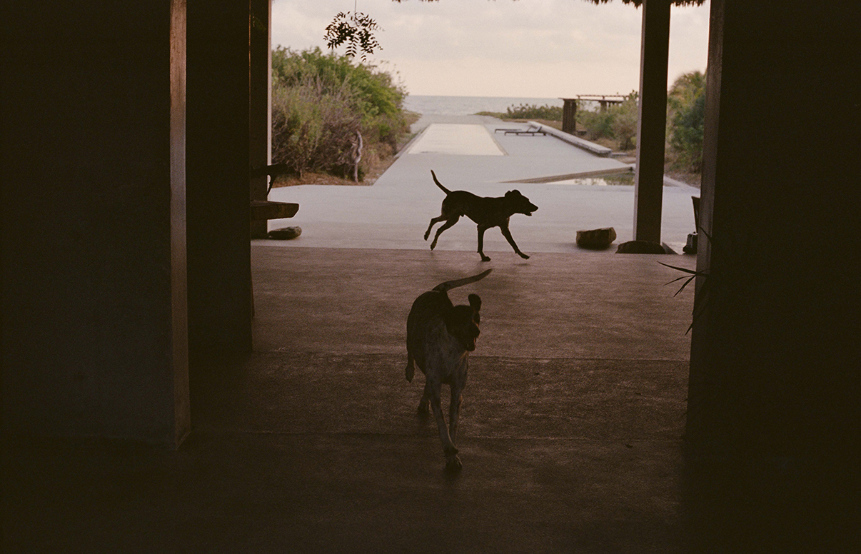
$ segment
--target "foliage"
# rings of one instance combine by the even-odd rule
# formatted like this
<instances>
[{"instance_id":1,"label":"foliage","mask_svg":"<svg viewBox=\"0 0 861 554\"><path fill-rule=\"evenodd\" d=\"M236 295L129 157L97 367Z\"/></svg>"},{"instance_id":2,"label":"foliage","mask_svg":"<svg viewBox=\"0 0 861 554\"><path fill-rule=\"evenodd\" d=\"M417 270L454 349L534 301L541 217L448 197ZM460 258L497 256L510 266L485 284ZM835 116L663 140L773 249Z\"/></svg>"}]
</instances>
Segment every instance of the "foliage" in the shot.
<instances>
[{"instance_id":1,"label":"foliage","mask_svg":"<svg viewBox=\"0 0 861 554\"><path fill-rule=\"evenodd\" d=\"M701 172L705 103L705 75L698 70L679 76L668 93L667 137L668 143L667 159L675 169L697 173ZM589 140L606 139L614 139L618 141L620 150L628 150L634 146L638 121L638 94L632 91L621 104L614 105L603 111L577 110L577 126L585 131Z\"/></svg>"},{"instance_id":2,"label":"foliage","mask_svg":"<svg viewBox=\"0 0 861 554\"><path fill-rule=\"evenodd\" d=\"M540 106L534 105L521 104L517 106L509 106L504 117L510 119L539 119L551 121L561 121L563 113L562 107L547 105Z\"/></svg>"},{"instance_id":3,"label":"foliage","mask_svg":"<svg viewBox=\"0 0 861 554\"><path fill-rule=\"evenodd\" d=\"M682 75L675 81L668 94L668 139L670 148L675 158L674 166L697 172L701 172L702 162L702 151L704 131L705 97L705 77L702 72L696 71Z\"/></svg>"},{"instance_id":4,"label":"foliage","mask_svg":"<svg viewBox=\"0 0 861 554\"><path fill-rule=\"evenodd\" d=\"M373 54L374 49L382 49L374 35L374 31L381 30L376 21L366 14L349 12L339 12L334 19L326 28L326 33L325 37L328 47L333 50L346 42L346 56L353 59L360 50L363 63L369 54Z\"/></svg>"},{"instance_id":5,"label":"foliage","mask_svg":"<svg viewBox=\"0 0 861 554\"><path fill-rule=\"evenodd\" d=\"M633 91L626 96L622 103L611 106L608 110L611 118L610 126L614 136L619 142L619 148L624 151L631 149L634 144L638 128L639 109L638 102L638 93Z\"/></svg>"},{"instance_id":6,"label":"foliage","mask_svg":"<svg viewBox=\"0 0 861 554\"><path fill-rule=\"evenodd\" d=\"M614 115L610 110L606 110L594 111L578 109L576 115L576 119L578 127L585 129L587 137L591 140L603 138L614 138L614 133L612 128Z\"/></svg>"},{"instance_id":7,"label":"foliage","mask_svg":"<svg viewBox=\"0 0 861 554\"><path fill-rule=\"evenodd\" d=\"M395 84L392 75L365 64L355 64L350 57L324 53L318 48L302 51L295 51L282 47L273 51L272 131L273 163L284 163L300 175L309 170L344 174L352 162L358 131L363 135L365 152L362 158L363 165L395 152L398 139L408 128L402 107L406 92L402 86Z\"/></svg>"},{"instance_id":8,"label":"foliage","mask_svg":"<svg viewBox=\"0 0 861 554\"><path fill-rule=\"evenodd\" d=\"M346 87L331 94L324 94L319 80L310 79L292 88L276 87L273 91L272 99L273 117L273 163L285 163L300 174L306 170L333 171L348 165L355 137L355 131L359 129L359 117L351 108L351 91Z\"/></svg>"},{"instance_id":9,"label":"foliage","mask_svg":"<svg viewBox=\"0 0 861 554\"><path fill-rule=\"evenodd\" d=\"M639 112L638 99L638 91L631 91L621 103L611 105L605 109L594 111L582 109L577 110L577 123L579 127L586 130L587 137L591 140L604 139L614 139L618 141L620 150L629 150L634 146L637 129Z\"/></svg>"}]
</instances>

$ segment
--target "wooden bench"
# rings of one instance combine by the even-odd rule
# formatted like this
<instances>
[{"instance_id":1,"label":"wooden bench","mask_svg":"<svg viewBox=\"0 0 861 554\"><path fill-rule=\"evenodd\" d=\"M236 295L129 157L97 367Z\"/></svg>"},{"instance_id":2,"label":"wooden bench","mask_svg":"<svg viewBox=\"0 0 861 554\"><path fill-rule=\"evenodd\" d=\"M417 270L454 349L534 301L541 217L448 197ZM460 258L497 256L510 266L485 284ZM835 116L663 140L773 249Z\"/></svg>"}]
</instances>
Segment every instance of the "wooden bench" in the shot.
<instances>
[{"instance_id":1,"label":"wooden bench","mask_svg":"<svg viewBox=\"0 0 861 554\"><path fill-rule=\"evenodd\" d=\"M252 223L251 238L267 238L267 233L264 226L262 234L255 231L255 227L252 222L266 221L273 219L291 218L298 212L299 206L297 203L276 202L267 200L252 200L250 203L250 221ZM271 190L275 176L284 172L284 167L281 163L277 165L267 166L251 171L251 177L267 176L270 178L267 193ZM252 319L256 314L253 290L253 276L250 280L251 305Z\"/></svg>"},{"instance_id":2,"label":"wooden bench","mask_svg":"<svg viewBox=\"0 0 861 554\"><path fill-rule=\"evenodd\" d=\"M267 232L265 226L255 225L255 222L267 221L273 219L292 218L298 211L299 205L295 203L276 202L267 200L251 200L250 206L251 238L266 238ZM293 171L285 164L273 164L250 169L250 178L263 177L269 177L267 192L267 197L277 176L283 174L289 174Z\"/></svg>"},{"instance_id":3,"label":"wooden bench","mask_svg":"<svg viewBox=\"0 0 861 554\"><path fill-rule=\"evenodd\" d=\"M495 132L504 132L504 135L514 134L515 135L521 135L532 136L539 135L546 136L546 132L539 126L530 125L527 129L513 128L499 128L495 129Z\"/></svg>"},{"instance_id":4,"label":"wooden bench","mask_svg":"<svg viewBox=\"0 0 861 554\"><path fill-rule=\"evenodd\" d=\"M293 217L298 211L299 207L298 203L288 203L264 200L260 201L251 201L250 206L250 221L261 221L274 219L289 218Z\"/></svg>"}]
</instances>

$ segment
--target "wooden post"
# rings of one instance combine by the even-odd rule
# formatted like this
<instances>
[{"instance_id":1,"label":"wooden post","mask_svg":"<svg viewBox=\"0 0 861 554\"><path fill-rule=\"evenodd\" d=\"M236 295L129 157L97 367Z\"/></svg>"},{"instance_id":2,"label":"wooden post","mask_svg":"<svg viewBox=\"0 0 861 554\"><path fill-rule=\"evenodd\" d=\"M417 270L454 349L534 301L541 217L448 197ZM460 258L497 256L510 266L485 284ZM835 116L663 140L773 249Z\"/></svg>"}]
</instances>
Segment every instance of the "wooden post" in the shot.
<instances>
[{"instance_id":1,"label":"wooden post","mask_svg":"<svg viewBox=\"0 0 861 554\"><path fill-rule=\"evenodd\" d=\"M710 31L697 269L709 276L698 278L696 297L700 310L692 331L686 438L690 442L736 450L750 447L761 457L813 456L825 467L842 467L856 475L847 453L857 450L861 441L857 426L861 396L858 374L846 369L859 366L857 280L848 266L847 254L859 251L857 207L859 203L856 162L859 139L859 107L851 68L859 67L859 53L840 49L857 34L858 5L847 1L822 3L812 10L805 0L788 0L778 5L712 0ZM753 246L762 241L770 242L766 249Z\"/></svg>"},{"instance_id":2,"label":"wooden post","mask_svg":"<svg viewBox=\"0 0 861 554\"><path fill-rule=\"evenodd\" d=\"M269 165L271 161L271 150L270 146L271 124L270 98L271 68L270 22L271 4L270 0L251 0L249 16L249 44L250 48L249 67L249 142L250 167L256 168ZM266 201L268 186L266 175L250 178L250 201ZM265 238L267 234L267 221L251 221L250 238Z\"/></svg>"},{"instance_id":3,"label":"wooden post","mask_svg":"<svg viewBox=\"0 0 861 554\"><path fill-rule=\"evenodd\" d=\"M250 205L249 201L251 152L249 135L251 95L249 56L249 4L247 0L188 0L187 192L189 337L191 372L209 370L209 357L225 358L251 351ZM265 175L260 181L266 193Z\"/></svg>"},{"instance_id":4,"label":"wooden post","mask_svg":"<svg viewBox=\"0 0 861 554\"><path fill-rule=\"evenodd\" d=\"M563 98L563 114L562 131L574 135L576 134L576 122L577 100L570 98Z\"/></svg>"},{"instance_id":5,"label":"wooden post","mask_svg":"<svg viewBox=\"0 0 861 554\"><path fill-rule=\"evenodd\" d=\"M3 43L0 121L2 184L0 188L0 291L2 338L0 369L3 439L39 437L39 444L57 446L70 439L98 445L97 439L150 443L176 448L191 430L187 320L187 248L186 1L180 0L116 3L71 0L66 2L2 2L0 28ZM64 442L41 441L60 436ZM49 169L62 168L62 178Z\"/></svg>"},{"instance_id":6,"label":"wooden post","mask_svg":"<svg viewBox=\"0 0 861 554\"><path fill-rule=\"evenodd\" d=\"M670 0L647 0L643 3L639 111L639 118L637 138L637 160L635 182L634 239L661 242L661 222L667 94L668 55L670 20Z\"/></svg>"}]
</instances>

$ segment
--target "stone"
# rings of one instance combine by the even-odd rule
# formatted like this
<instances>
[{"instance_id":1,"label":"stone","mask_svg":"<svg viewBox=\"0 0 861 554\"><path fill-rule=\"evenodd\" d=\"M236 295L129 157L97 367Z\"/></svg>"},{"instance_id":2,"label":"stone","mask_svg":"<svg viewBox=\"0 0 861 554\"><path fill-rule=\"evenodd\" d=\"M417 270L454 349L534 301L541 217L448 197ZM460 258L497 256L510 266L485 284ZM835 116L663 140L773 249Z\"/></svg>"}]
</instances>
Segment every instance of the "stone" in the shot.
<instances>
[{"instance_id":1,"label":"stone","mask_svg":"<svg viewBox=\"0 0 861 554\"><path fill-rule=\"evenodd\" d=\"M578 230L576 233L576 243L579 247L587 249L602 250L608 248L615 239L617 235L613 227L604 228L589 230Z\"/></svg>"},{"instance_id":2,"label":"stone","mask_svg":"<svg viewBox=\"0 0 861 554\"><path fill-rule=\"evenodd\" d=\"M698 236L697 233L692 233L687 235L687 243L683 248L684 254L697 254L697 240Z\"/></svg>"},{"instance_id":3,"label":"stone","mask_svg":"<svg viewBox=\"0 0 861 554\"><path fill-rule=\"evenodd\" d=\"M271 230L267 235L269 239L278 240L289 240L294 239L300 236L302 231L301 228L302 227L294 226Z\"/></svg>"},{"instance_id":4,"label":"stone","mask_svg":"<svg viewBox=\"0 0 861 554\"><path fill-rule=\"evenodd\" d=\"M632 254L668 254L667 250L660 244L655 242L640 240L633 240L620 244L615 253Z\"/></svg>"}]
</instances>

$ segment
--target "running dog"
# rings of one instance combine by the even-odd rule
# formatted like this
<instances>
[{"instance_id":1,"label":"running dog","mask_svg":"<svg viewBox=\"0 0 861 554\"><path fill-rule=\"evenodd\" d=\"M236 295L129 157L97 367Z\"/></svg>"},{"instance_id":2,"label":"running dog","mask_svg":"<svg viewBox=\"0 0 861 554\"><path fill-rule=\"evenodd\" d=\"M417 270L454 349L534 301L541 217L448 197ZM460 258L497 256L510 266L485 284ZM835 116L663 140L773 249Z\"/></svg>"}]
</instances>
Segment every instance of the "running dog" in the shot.
<instances>
[{"instance_id":1,"label":"running dog","mask_svg":"<svg viewBox=\"0 0 861 554\"><path fill-rule=\"evenodd\" d=\"M487 276L492 271L488 270L471 277L445 282L422 294L414 301L407 322L407 348L408 360L405 372L406 381L412 382L416 364L425 375L426 380L423 394L418 407L418 414L427 416L431 407L438 427L446 461L446 470L455 471L463 468L455 444L462 393L466 383L469 352L474 351L479 332L481 298L475 294L468 295L469 305L454 306L447 294L448 290L475 282ZM447 429L440 402L442 383L450 386L449 426Z\"/></svg>"},{"instance_id":2,"label":"running dog","mask_svg":"<svg viewBox=\"0 0 861 554\"><path fill-rule=\"evenodd\" d=\"M483 237L486 230L493 227L499 227L503 235L519 256L527 260L529 256L521 252L511 235L509 228L509 220L512 215L519 213L529 216L538 208L517 190L508 191L504 197L481 197L466 191L450 191L439 182L434 172L431 171L434 182L446 195L441 208L441 215L431 220L424 237L427 241L434 224L445 221L443 225L439 227L430 246L431 250L435 249L440 233L456 224L461 216L465 215L477 224L478 232L478 251L483 261L491 261L483 252Z\"/></svg>"}]
</instances>

